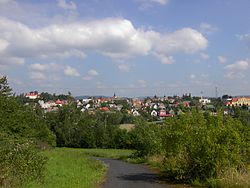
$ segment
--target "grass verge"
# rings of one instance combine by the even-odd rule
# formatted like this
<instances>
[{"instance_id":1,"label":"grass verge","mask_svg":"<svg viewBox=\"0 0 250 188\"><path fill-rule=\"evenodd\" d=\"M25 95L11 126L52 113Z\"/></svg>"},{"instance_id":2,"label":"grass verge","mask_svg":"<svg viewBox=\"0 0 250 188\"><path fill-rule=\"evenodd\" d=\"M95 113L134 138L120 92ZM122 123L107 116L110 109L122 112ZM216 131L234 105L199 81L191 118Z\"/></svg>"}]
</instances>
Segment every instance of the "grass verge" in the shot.
<instances>
[{"instance_id":1,"label":"grass verge","mask_svg":"<svg viewBox=\"0 0 250 188\"><path fill-rule=\"evenodd\" d=\"M134 150L120 149L82 149L82 152L87 156L102 157L111 158L120 159L124 159L128 158L132 155L133 151Z\"/></svg>"},{"instance_id":2,"label":"grass verge","mask_svg":"<svg viewBox=\"0 0 250 188\"><path fill-rule=\"evenodd\" d=\"M49 151L44 152L44 155L49 158L46 167L44 182L39 184L34 182L28 184L24 187L35 188L67 188L71 187L78 188L78 187L91 188L97 187L104 179L106 171L106 168L101 162L88 158L84 150L85 149L58 148Z\"/></svg>"}]
</instances>

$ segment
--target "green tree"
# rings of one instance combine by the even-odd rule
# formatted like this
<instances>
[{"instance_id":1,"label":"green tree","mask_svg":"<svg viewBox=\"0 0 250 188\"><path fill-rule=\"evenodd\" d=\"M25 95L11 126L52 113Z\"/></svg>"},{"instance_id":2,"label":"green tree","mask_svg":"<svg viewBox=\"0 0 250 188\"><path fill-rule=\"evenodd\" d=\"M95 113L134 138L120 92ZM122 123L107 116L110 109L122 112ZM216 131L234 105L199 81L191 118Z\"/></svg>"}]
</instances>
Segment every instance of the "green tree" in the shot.
<instances>
[{"instance_id":1,"label":"green tree","mask_svg":"<svg viewBox=\"0 0 250 188\"><path fill-rule=\"evenodd\" d=\"M4 76L0 78L0 95L5 96L10 96L12 94L12 90L9 86L8 81L7 83L7 78L8 77Z\"/></svg>"}]
</instances>

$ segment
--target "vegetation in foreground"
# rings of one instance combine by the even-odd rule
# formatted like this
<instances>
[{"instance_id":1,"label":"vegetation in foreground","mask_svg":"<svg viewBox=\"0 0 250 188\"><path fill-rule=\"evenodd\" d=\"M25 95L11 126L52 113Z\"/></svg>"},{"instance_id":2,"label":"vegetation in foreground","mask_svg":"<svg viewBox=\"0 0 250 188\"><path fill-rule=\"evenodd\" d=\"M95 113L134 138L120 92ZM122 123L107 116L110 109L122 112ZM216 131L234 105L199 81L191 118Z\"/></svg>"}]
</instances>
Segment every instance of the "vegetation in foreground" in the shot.
<instances>
[{"instance_id":1,"label":"vegetation in foreground","mask_svg":"<svg viewBox=\"0 0 250 188\"><path fill-rule=\"evenodd\" d=\"M49 159L45 167L44 176L43 182L38 183L36 182L32 182L25 186L27 188L44 188L42 187L51 188L67 188L72 187L76 188L80 187L89 188L93 188L98 187L105 177L106 167L100 162L92 159L88 157L87 152L91 152L83 149L58 148L52 150L43 152L43 154Z\"/></svg>"},{"instance_id":2,"label":"vegetation in foreground","mask_svg":"<svg viewBox=\"0 0 250 188\"><path fill-rule=\"evenodd\" d=\"M55 136L48 128L42 117L40 116L31 108L18 103L16 99L11 94L11 88L9 88L6 77L2 77L0 80L0 187L19 187L30 181L42 181L44 173L44 169L46 162L46 158L40 154L41 148L55 145Z\"/></svg>"},{"instance_id":3,"label":"vegetation in foreground","mask_svg":"<svg viewBox=\"0 0 250 188\"><path fill-rule=\"evenodd\" d=\"M170 180L176 182L187 182L196 185L207 185L213 187L250 187L249 181L250 177L249 167L250 161L250 144L249 140L250 136L250 128L249 124L244 124L237 118L233 118L229 116L223 116L220 112L217 116L213 116L194 111L192 113L169 119L164 124L157 126L143 122L137 125L133 131L136 138L136 143L137 156L161 168L165 176Z\"/></svg>"}]
</instances>

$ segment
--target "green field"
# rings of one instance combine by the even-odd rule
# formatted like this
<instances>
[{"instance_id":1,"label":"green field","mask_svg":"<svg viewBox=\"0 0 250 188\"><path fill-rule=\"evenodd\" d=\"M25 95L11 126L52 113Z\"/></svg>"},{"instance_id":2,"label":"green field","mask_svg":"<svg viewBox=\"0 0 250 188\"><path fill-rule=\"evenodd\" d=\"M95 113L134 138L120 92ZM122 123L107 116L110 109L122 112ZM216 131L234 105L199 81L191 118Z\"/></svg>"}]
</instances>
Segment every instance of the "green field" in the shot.
<instances>
[{"instance_id":1,"label":"green field","mask_svg":"<svg viewBox=\"0 0 250 188\"><path fill-rule=\"evenodd\" d=\"M70 187L79 188L94 188L99 186L105 178L107 168L100 162L90 158L90 156L110 157L114 158L118 158L130 155L132 152L129 150L102 149L81 149L61 148L57 148L52 150L44 152L44 155L48 157L48 162L46 166L45 176L43 182L39 184L34 182L29 184L24 187L27 188L72 188Z\"/></svg>"}]
</instances>

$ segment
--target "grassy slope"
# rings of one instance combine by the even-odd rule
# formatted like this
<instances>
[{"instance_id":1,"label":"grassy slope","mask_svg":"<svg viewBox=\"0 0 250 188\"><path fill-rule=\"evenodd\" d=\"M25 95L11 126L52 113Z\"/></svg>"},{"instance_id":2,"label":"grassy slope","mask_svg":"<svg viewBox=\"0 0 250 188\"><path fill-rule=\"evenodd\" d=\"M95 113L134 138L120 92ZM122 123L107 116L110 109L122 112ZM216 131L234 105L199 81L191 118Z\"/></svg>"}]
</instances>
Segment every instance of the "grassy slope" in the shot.
<instances>
[{"instance_id":1,"label":"grassy slope","mask_svg":"<svg viewBox=\"0 0 250 188\"><path fill-rule=\"evenodd\" d=\"M129 155L132 153L130 150L123 150L101 149L81 149L61 148L57 148L50 151L43 152L48 158L48 162L46 167L44 183L40 184L35 183L31 183L24 187L35 188L67 188L71 187L78 188L78 187L91 188L97 187L105 178L106 168L102 163L98 161L93 160L88 156L94 156L105 157L118 158Z\"/></svg>"}]
</instances>

